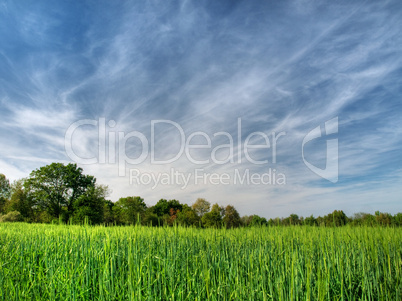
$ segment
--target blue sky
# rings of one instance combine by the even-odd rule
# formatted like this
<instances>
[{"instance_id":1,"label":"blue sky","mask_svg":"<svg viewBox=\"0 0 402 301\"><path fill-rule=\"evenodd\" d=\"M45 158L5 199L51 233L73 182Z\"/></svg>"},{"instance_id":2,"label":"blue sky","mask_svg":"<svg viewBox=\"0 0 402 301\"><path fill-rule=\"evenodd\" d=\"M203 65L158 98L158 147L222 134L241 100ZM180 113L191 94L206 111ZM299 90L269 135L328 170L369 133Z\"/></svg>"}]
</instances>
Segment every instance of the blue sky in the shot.
<instances>
[{"instance_id":1,"label":"blue sky","mask_svg":"<svg viewBox=\"0 0 402 301\"><path fill-rule=\"evenodd\" d=\"M110 185L112 201L127 195L141 195L150 206L161 198L174 199L190 204L200 197L222 205L233 204L241 214L258 214L266 217L287 216L292 213L319 216L340 208L347 213L383 211L394 213L402 211L402 101L402 20L402 3L398 1L340 1L326 3L314 1L127 1L118 3L107 1L0 1L0 172L13 180L28 176L32 170L53 162L75 162L66 152L66 133L76 121L91 120L98 124L78 126L72 137L72 148L79 158L96 158L97 164L79 164L86 173L95 175L99 183ZM205 144L205 137L196 134L202 132L211 139L211 148L189 150L191 158L210 162L195 165L185 153L169 164L151 163L151 121L168 120L180 126L186 139L194 134L191 144ZM302 156L303 138L319 125L324 134L324 123L337 117L339 130L327 138L338 140L337 155L338 179L335 183L319 176L307 167ZM119 176L118 151L125 139L132 132L140 133L149 141L147 156L141 163L124 165L126 176ZM162 160L173 158L180 150L181 142L177 127L160 122L154 127L155 159ZM150 176L171 174L172 170L193 177L184 189L180 183L151 184L130 182L130 170ZM304 160L319 168L325 168L327 137L323 136L304 145ZM272 171L286 177L284 185L233 183L236 172L242 175L247 171L257 177ZM269 162L257 165L246 158L243 149L248 135L256 132L263 133L270 137L271 148L250 149L250 158ZM230 175L229 184L195 182L195 169L201 169L203 174ZM126 140L125 155L137 159L145 148L136 137ZM106 125L105 129L107 161L99 162L99 126L104 118ZM277 139L275 164L272 152L272 132L285 134ZM248 144L264 144L263 136L255 133ZM222 146L215 154L225 164L216 164L211 159L212 149ZM233 159L227 145L230 139L218 132L225 132L233 138ZM242 137L238 146L238 123L240 119Z\"/></svg>"}]
</instances>

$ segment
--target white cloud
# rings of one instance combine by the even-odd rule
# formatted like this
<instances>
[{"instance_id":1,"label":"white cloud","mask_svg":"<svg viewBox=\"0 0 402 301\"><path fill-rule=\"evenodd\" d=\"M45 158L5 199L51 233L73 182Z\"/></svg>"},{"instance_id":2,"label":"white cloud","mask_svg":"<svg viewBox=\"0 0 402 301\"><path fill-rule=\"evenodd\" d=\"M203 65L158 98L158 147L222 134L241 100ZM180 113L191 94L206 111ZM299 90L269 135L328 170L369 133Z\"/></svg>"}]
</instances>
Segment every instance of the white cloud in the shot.
<instances>
[{"instance_id":1,"label":"white cloud","mask_svg":"<svg viewBox=\"0 0 402 301\"><path fill-rule=\"evenodd\" d=\"M107 131L127 133L136 130L150 138L150 121L156 119L168 119L181 124L187 136L196 131L204 131L211 136L216 132L226 131L236 137L238 117L242 118L244 139L249 132L260 131L267 133L287 131L278 148L278 163L258 167L246 161L241 164L205 165L207 172L232 173L236 168L253 170L260 173L270 167L286 174L286 186L239 186L191 185L183 190L174 185L153 189L129 185L127 177L118 177L117 165L101 164L84 166L85 172L95 175L99 181L113 189L112 200L128 195L142 195L149 204L161 198L175 198L190 204L200 195L213 202L236 205L242 214L260 213L270 217L287 215L293 212L306 215L310 212L326 213L333 209L348 208L353 211L372 198L358 189L367 189L373 182L359 178L371 175L382 166L388 170L396 159L388 154L400 151L401 123L396 118L401 109L398 105L398 72L402 62L398 55L401 46L399 14L385 3L331 4L330 8L310 1L283 3L272 9L258 10L252 4L242 5L225 16L198 3L182 2L179 11L165 3L157 7L148 2L124 6L117 16L110 16L99 7L93 8L103 19L88 11L90 18L80 36L74 37L66 47L49 42L59 34L69 35L65 27L59 32L51 32L59 22L48 16L44 11L26 12L18 24L21 35L17 38L37 51L24 50L20 62L5 48L0 46L0 54L9 71L0 82L1 118L0 126L4 134L0 139L2 157L11 163L0 162L0 166L13 177L20 176L48 162L69 160L64 151L64 136L69 124L82 119L98 120L101 116L118 124ZM303 163L301 156L302 139L311 129L339 116L340 183L332 186L311 172ZM90 157L98 154L97 128L80 128L75 133L74 150L82 156ZM155 174L168 171L171 167L189 173L196 167L184 157L170 165L150 165L149 158L137 168ZM399 182L379 173L372 181L387 182L388 190L378 187L372 194L380 200L383 193L389 198L389 209L396 203ZM168 157L175 153L177 137L167 128L156 136L161 145L160 157ZM311 156L323 160L325 153L319 148L311 150ZM272 159L267 152L254 152L255 157ZM356 200L356 205L347 204L350 197ZM233 150L236 158L238 149L236 142ZM68 18L75 16L66 11ZM73 44L81 38L84 42ZM25 169L16 161L23 162Z\"/></svg>"}]
</instances>

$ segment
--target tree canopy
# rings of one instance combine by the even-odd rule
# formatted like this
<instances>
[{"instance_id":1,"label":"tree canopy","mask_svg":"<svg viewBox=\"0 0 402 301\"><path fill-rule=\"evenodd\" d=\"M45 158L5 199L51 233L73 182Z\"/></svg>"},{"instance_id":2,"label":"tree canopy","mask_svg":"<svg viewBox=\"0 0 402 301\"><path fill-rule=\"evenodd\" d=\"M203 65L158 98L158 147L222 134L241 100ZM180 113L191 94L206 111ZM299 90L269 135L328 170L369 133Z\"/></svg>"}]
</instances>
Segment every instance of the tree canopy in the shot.
<instances>
[{"instance_id":1,"label":"tree canopy","mask_svg":"<svg viewBox=\"0 0 402 301\"><path fill-rule=\"evenodd\" d=\"M229 205L225 207L223 221L227 229L228 228L235 228L240 226L241 224L241 219L239 214L235 207L231 205Z\"/></svg>"},{"instance_id":2,"label":"tree canopy","mask_svg":"<svg viewBox=\"0 0 402 301\"><path fill-rule=\"evenodd\" d=\"M202 198L198 198L194 204L192 205L192 209L194 210L197 215L201 217L210 210L210 208L211 204L209 202Z\"/></svg>"},{"instance_id":3,"label":"tree canopy","mask_svg":"<svg viewBox=\"0 0 402 301\"><path fill-rule=\"evenodd\" d=\"M5 208L4 209L7 199L9 198L10 192L10 185L9 181L4 174L0 174L0 213L4 212Z\"/></svg>"},{"instance_id":4,"label":"tree canopy","mask_svg":"<svg viewBox=\"0 0 402 301\"><path fill-rule=\"evenodd\" d=\"M77 165L72 163L65 165L61 163L52 163L52 164L45 166L33 171L25 183L30 195L34 200L37 205L45 209L52 217L59 218L61 215L66 222L70 216L74 213L74 201L86 194L89 189L94 189L96 180L93 176L85 175L84 176L82 168L77 167Z\"/></svg>"},{"instance_id":5,"label":"tree canopy","mask_svg":"<svg viewBox=\"0 0 402 301\"><path fill-rule=\"evenodd\" d=\"M134 196L121 198L115 203L114 208L115 215L116 219L119 223L126 224L135 224L139 222L145 211L147 207L144 201L144 199L138 196L134 197Z\"/></svg>"},{"instance_id":6,"label":"tree canopy","mask_svg":"<svg viewBox=\"0 0 402 301\"><path fill-rule=\"evenodd\" d=\"M0 197L8 198L10 191L10 183L9 181L4 174L0 174Z\"/></svg>"},{"instance_id":7,"label":"tree canopy","mask_svg":"<svg viewBox=\"0 0 402 301\"><path fill-rule=\"evenodd\" d=\"M175 199L160 199L154 206L148 206L140 196L130 196L122 197L116 202L108 201L109 191L107 186L97 184L94 176L83 174L83 169L74 164L53 163L32 171L29 177L15 181L11 184L4 174L0 174L0 222L24 221L29 222L47 222L82 223L116 225L127 225L140 224L150 226L167 226L180 225L190 227L210 227L221 228L276 226L311 226L340 227L348 224L354 226L402 226L402 212L393 216L389 213L376 211L375 214L363 213L358 213L349 218L342 210L336 210L322 217L309 216L305 218L296 214L292 214L284 218L266 219L257 215L241 216L233 205L227 205L225 208L216 203L211 208L211 203L202 198L198 198L192 205L187 204Z\"/></svg>"}]
</instances>

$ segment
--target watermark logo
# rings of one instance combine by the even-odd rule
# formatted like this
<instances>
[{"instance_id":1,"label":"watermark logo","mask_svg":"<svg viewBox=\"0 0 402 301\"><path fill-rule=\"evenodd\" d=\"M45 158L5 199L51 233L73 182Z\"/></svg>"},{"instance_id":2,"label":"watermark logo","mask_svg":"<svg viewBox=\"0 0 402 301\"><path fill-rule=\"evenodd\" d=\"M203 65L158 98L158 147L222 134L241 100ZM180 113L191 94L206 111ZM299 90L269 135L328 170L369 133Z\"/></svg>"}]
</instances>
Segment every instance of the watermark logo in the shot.
<instances>
[{"instance_id":1,"label":"watermark logo","mask_svg":"<svg viewBox=\"0 0 402 301\"><path fill-rule=\"evenodd\" d=\"M269 134L259 131L253 132L243 137L241 117L237 121L237 135L222 131L211 134L199 131L193 132L187 135L181 125L173 121L167 120L152 120L150 124L150 139L139 131L126 132L113 130L117 123L112 120L107 123L105 117L98 120L81 120L74 123L67 129L65 137L65 146L66 154L76 163L85 165L90 164L118 164L118 172L121 177L126 176L126 166L131 165L139 165L149 159L151 165L169 165L184 157L194 166L210 164L217 165L250 163L254 165L265 165L269 163L268 157L270 154L272 164L276 163L278 139L286 134L286 132L277 133L273 132ZM77 131L87 127L97 130L95 139L97 146L97 152L86 157L77 154L74 150L73 145L80 145L79 136L75 136ZM163 129L169 128L169 135L176 138L179 147L176 153L167 158L157 158L156 154L163 151L163 147L157 147L159 138L164 135L157 135L158 128ZM201 160L193 156L193 152L201 151L208 154ZM136 149L136 158L131 153L127 152L127 148ZM261 159L257 154L260 150L265 153ZM221 158L217 153L224 153L227 157Z\"/></svg>"},{"instance_id":2,"label":"watermark logo","mask_svg":"<svg viewBox=\"0 0 402 301\"><path fill-rule=\"evenodd\" d=\"M256 173L246 169L242 170L235 167L234 172L226 172L222 173L210 172L202 168L198 168L191 172L182 172L172 167L169 172L161 172L155 173L141 170L136 168L130 169L129 179L130 185L141 186L149 186L152 190L160 186L176 186L183 190L187 188L190 185L217 185L221 186L230 185L269 185L280 186L286 184L286 178L285 174L276 171L276 169L269 168L264 173Z\"/></svg>"},{"instance_id":3,"label":"watermark logo","mask_svg":"<svg viewBox=\"0 0 402 301\"><path fill-rule=\"evenodd\" d=\"M325 179L333 183L338 183L338 138L331 139L327 139L326 144L326 165L324 169L322 169L312 164L305 159L304 148L307 143L311 141L323 137L322 132L327 136L338 133L338 117L333 118L333 119L326 121L324 127L323 132L320 125L309 132L304 138L302 144L302 157L305 165L312 171L316 174Z\"/></svg>"},{"instance_id":4,"label":"watermark logo","mask_svg":"<svg viewBox=\"0 0 402 301\"><path fill-rule=\"evenodd\" d=\"M65 134L65 148L67 156L78 164L112 164L117 166L118 176L123 177L129 176L131 185L145 184L155 188L160 185L178 185L183 189L191 184L220 185L286 185L286 178L284 174L279 172L277 163L278 141L282 137L286 135L285 131L268 133L257 131L244 133L241 117L237 119L237 128L231 132L220 131L213 134L199 131L187 133L178 122L167 120L151 120L149 130L145 128L146 135L138 130L128 131L119 130L115 121L102 117L97 120L84 119L70 125ZM324 128L317 126L304 137L302 144L302 156L304 164L317 175L333 183L338 182L338 139L332 136L338 133L338 117L325 122ZM325 168L319 168L307 160L305 156L305 147L309 142L322 137L326 137L326 163ZM183 168L184 172L174 171L162 173L162 165L170 167L178 167ZM228 169L232 173L212 173L222 165L229 165L233 167ZM146 173L140 170L145 166L156 165L157 174L152 173L150 168ZM171 143L167 142L166 136Z\"/></svg>"}]
</instances>

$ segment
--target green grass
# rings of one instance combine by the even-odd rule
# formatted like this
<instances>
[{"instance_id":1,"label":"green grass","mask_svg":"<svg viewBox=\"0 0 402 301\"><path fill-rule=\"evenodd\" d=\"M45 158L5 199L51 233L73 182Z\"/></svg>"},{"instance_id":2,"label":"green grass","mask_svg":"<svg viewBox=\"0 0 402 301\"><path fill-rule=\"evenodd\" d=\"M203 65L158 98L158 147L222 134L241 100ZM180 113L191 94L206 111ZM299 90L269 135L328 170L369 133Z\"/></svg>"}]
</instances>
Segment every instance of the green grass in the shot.
<instances>
[{"instance_id":1,"label":"green grass","mask_svg":"<svg viewBox=\"0 0 402 301\"><path fill-rule=\"evenodd\" d=\"M229 230L174 228L75 226L2 223L0 227L0 300L313 300L402 300L402 228L328 228L296 227L248 228Z\"/></svg>"}]
</instances>

